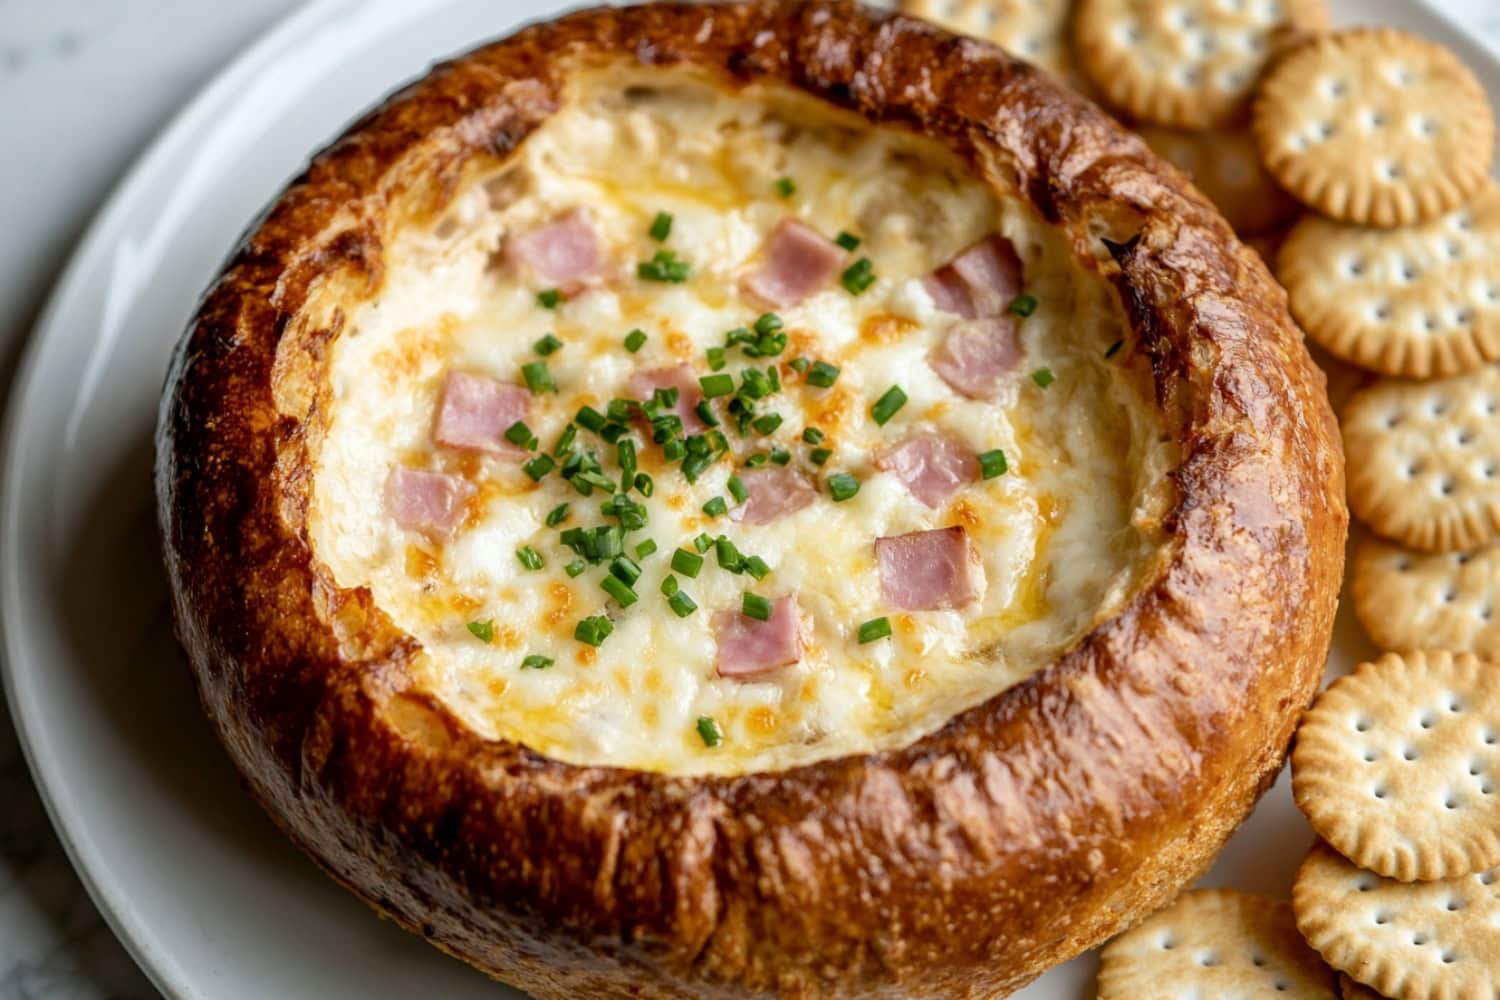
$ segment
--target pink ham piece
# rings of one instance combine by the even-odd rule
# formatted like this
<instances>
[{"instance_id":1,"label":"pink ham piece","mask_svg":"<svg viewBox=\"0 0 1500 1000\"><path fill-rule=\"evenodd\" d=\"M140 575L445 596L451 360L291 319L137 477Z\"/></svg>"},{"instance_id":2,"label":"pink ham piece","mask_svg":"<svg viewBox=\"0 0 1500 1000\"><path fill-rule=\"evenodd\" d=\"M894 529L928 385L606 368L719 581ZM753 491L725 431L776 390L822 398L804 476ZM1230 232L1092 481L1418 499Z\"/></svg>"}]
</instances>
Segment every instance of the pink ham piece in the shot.
<instances>
[{"instance_id":1,"label":"pink ham piece","mask_svg":"<svg viewBox=\"0 0 1500 1000\"><path fill-rule=\"evenodd\" d=\"M964 528L954 527L915 532L898 536L876 538L875 547L883 598L890 605L908 611L959 608L972 603L982 597L986 583L981 565Z\"/></svg>"},{"instance_id":2,"label":"pink ham piece","mask_svg":"<svg viewBox=\"0 0 1500 1000\"><path fill-rule=\"evenodd\" d=\"M599 241L588 212L582 208L577 208L548 223L507 239L505 245L506 256L517 266L528 269L536 278L569 294L575 293L602 273L604 263Z\"/></svg>"},{"instance_id":3,"label":"pink ham piece","mask_svg":"<svg viewBox=\"0 0 1500 1000\"><path fill-rule=\"evenodd\" d=\"M443 387L433 430L433 442L446 447L519 455L525 452L504 438L505 431L516 422L526 418L531 397L528 390L519 386L502 383L482 375L450 371Z\"/></svg>"},{"instance_id":4,"label":"pink ham piece","mask_svg":"<svg viewBox=\"0 0 1500 1000\"><path fill-rule=\"evenodd\" d=\"M1014 323L1009 317L986 317L955 322L929 357L929 364L944 382L956 392L969 398L992 401L997 398L1007 375L1015 370L1022 356Z\"/></svg>"},{"instance_id":5,"label":"pink ham piece","mask_svg":"<svg viewBox=\"0 0 1500 1000\"><path fill-rule=\"evenodd\" d=\"M396 466L388 476L385 488L385 506L387 514L403 529L419 532L437 538L449 538L463 519L465 503L475 494L475 487L464 479L451 475Z\"/></svg>"},{"instance_id":6,"label":"pink ham piece","mask_svg":"<svg viewBox=\"0 0 1500 1000\"><path fill-rule=\"evenodd\" d=\"M718 644L717 673L723 678L751 679L797 662L802 655L798 605L793 594L772 601L770 618L766 621L751 618L736 610L721 610L714 615L713 622Z\"/></svg>"},{"instance_id":7,"label":"pink ham piece","mask_svg":"<svg viewBox=\"0 0 1500 1000\"><path fill-rule=\"evenodd\" d=\"M631 376L627 385L631 398L641 401L649 400L657 389L677 388L678 392L677 404L670 410L681 419L685 434L696 434L706 428L695 412L696 405L702 398L701 385L688 364L638 371Z\"/></svg>"},{"instance_id":8,"label":"pink ham piece","mask_svg":"<svg viewBox=\"0 0 1500 1000\"><path fill-rule=\"evenodd\" d=\"M771 233L764 248L764 258L758 268L743 280L742 287L745 292L766 306L780 308L795 306L832 280L843 264L847 255L842 249L813 229L798 220L788 218L782 220Z\"/></svg>"},{"instance_id":9,"label":"pink ham piece","mask_svg":"<svg viewBox=\"0 0 1500 1000\"><path fill-rule=\"evenodd\" d=\"M991 235L967 248L922 282L939 309L970 318L1002 315L1022 289L1022 266L1012 242L998 235Z\"/></svg>"},{"instance_id":10,"label":"pink ham piece","mask_svg":"<svg viewBox=\"0 0 1500 1000\"><path fill-rule=\"evenodd\" d=\"M734 508L730 513L731 519L753 525L763 525L807 507L817 498L816 489L801 475L785 467L769 466L761 468L741 470L738 475L748 494L744 503Z\"/></svg>"},{"instance_id":11,"label":"pink ham piece","mask_svg":"<svg viewBox=\"0 0 1500 1000\"><path fill-rule=\"evenodd\" d=\"M892 473L905 485L910 493L929 508L937 509L966 484L974 480L978 471L975 454L953 438L940 434L920 434L907 439L879 457L876 462L876 468Z\"/></svg>"}]
</instances>

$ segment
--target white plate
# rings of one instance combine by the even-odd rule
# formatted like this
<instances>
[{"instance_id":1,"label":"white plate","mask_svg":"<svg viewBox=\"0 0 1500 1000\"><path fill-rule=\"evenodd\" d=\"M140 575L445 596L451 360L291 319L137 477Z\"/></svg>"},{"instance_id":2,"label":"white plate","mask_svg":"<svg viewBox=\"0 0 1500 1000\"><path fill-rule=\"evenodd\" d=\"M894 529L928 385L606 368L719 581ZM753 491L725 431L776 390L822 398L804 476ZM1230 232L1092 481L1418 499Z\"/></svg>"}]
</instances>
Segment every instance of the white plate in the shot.
<instances>
[{"instance_id":1,"label":"white plate","mask_svg":"<svg viewBox=\"0 0 1500 1000\"><path fill-rule=\"evenodd\" d=\"M560 8L556 0L381 0L365 3L325 1L295 14L237 60L183 112L136 166L97 219L58 286L33 336L7 419L0 582L7 692L28 758L61 838L103 914L155 983L170 997L229 999L439 996L450 1000L515 995L374 916L294 850L246 796L200 714L185 664L172 638L153 513L150 439L166 360L199 295L245 226L314 150L377 98L433 61ZM1283 776L1210 873L1207 882L1283 894L1312 834L1292 807ZM1500 60L1427 9L1411 3L1333 0L1340 22L1376 21L1409 27L1453 48L1476 70L1500 107ZM1092 997L1093 962L1086 957L1053 971L1019 996L1032 1000ZM1368 650L1366 642L1346 616L1340 620L1332 668L1342 670Z\"/></svg>"}]
</instances>

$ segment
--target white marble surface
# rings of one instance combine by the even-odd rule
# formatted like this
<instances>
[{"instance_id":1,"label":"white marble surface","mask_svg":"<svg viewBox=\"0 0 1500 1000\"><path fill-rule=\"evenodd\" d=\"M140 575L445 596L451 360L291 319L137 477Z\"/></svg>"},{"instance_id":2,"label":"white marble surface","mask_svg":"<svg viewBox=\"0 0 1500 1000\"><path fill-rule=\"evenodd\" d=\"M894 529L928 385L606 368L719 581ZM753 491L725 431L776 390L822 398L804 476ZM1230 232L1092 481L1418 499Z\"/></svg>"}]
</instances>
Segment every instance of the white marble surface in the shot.
<instances>
[{"instance_id":1,"label":"white marble surface","mask_svg":"<svg viewBox=\"0 0 1500 1000\"><path fill-rule=\"evenodd\" d=\"M0 0L0 386L8 386L18 353L56 275L99 204L153 133L235 52L297 3L287 0ZM84 1000L88 998L147 998L156 994L101 921L63 854L32 785L6 714L0 711L0 1000ZM1500 50L1500 4L1494 0L1436 0L1462 24Z\"/></svg>"}]
</instances>

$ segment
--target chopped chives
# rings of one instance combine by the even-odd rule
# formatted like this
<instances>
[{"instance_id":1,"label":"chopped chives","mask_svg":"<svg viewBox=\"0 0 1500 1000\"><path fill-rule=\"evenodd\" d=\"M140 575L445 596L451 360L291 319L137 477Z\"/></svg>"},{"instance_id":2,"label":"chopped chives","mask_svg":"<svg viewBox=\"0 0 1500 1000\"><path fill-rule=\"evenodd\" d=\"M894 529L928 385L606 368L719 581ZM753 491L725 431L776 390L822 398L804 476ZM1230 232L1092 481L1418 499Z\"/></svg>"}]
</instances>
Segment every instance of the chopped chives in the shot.
<instances>
[{"instance_id":1,"label":"chopped chives","mask_svg":"<svg viewBox=\"0 0 1500 1000\"><path fill-rule=\"evenodd\" d=\"M779 466L785 466L789 464L791 458L790 453L787 449L779 447L772 447L769 457L770 462Z\"/></svg>"},{"instance_id":2,"label":"chopped chives","mask_svg":"<svg viewBox=\"0 0 1500 1000\"><path fill-rule=\"evenodd\" d=\"M681 470L683 475L691 483L695 482L713 461L712 455L704 454L690 454L682 463Z\"/></svg>"},{"instance_id":3,"label":"chopped chives","mask_svg":"<svg viewBox=\"0 0 1500 1000\"><path fill-rule=\"evenodd\" d=\"M775 182L775 188L777 192L781 197L786 198L792 196L796 190L796 185L793 179L787 176L779 177Z\"/></svg>"},{"instance_id":4,"label":"chopped chives","mask_svg":"<svg viewBox=\"0 0 1500 1000\"><path fill-rule=\"evenodd\" d=\"M851 295L859 295L868 289L876 280L873 270L873 265L868 257L861 257L841 273L840 280L842 285Z\"/></svg>"},{"instance_id":5,"label":"chopped chives","mask_svg":"<svg viewBox=\"0 0 1500 1000\"><path fill-rule=\"evenodd\" d=\"M634 478L634 485L637 491L644 497L651 497L654 491L654 482L648 474L639 471Z\"/></svg>"},{"instance_id":6,"label":"chopped chives","mask_svg":"<svg viewBox=\"0 0 1500 1000\"><path fill-rule=\"evenodd\" d=\"M577 433L576 425L570 421L565 427L552 451L554 455L561 456L568 452L576 439Z\"/></svg>"},{"instance_id":7,"label":"chopped chives","mask_svg":"<svg viewBox=\"0 0 1500 1000\"><path fill-rule=\"evenodd\" d=\"M539 481L555 468L556 464L553 458L546 454L539 454L522 465L523 471L535 481Z\"/></svg>"},{"instance_id":8,"label":"chopped chives","mask_svg":"<svg viewBox=\"0 0 1500 1000\"><path fill-rule=\"evenodd\" d=\"M714 413L711 405L707 399L702 399L695 405L695 412L702 423L708 427L715 427L719 426L720 422L718 418Z\"/></svg>"},{"instance_id":9,"label":"chopped chives","mask_svg":"<svg viewBox=\"0 0 1500 1000\"><path fill-rule=\"evenodd\" d=\"M686 454L686 447L682 440L677 438L673 438L663 443L663 454L668 462L675 462L681 460Z\"/></svg>"},{"instance_id":10,"label":"chopped chives","mask_svg":"<svg viewBox=\"0 0 1500 1000\"><path fill-rule=\"evenodd\" d=\"M543 669L551 666L555 662L553 658L539 654L532 654L525 657L521 663L521 669Z\"/></svg>"},{"instance_id":11,"label":"chopped chives","mask_svg":"<svg viewBox=\"0 0 1500 1000\"><path fill-rule=\"evenodd\" d=\"M1006 473L1008 466L1005 454L1002 450L997 449L979 454L978 459L983 479L988 480Z\"/></svg>"},{"instance_id":12,"label":"chopped chives","mask_svg":"<svg viewBox=\"0 0 1500 1000\"><path fill-rule=\"evenodd\" d=\"M830 495L834 502L842 502L851 498L859 492L861 482L854 476L847 473L840 473L829 477L828 484Z\"/></svg>"},{"instance_id":13,"label":"chopped chives","mask_svg":"<svg viewBox=\"0 0 1500 1000\"><path fill-rule=\"evenodd\" d=\"M575 625L574 638L593 647L599 647L613 630L613 624L606 615L589 616L581 620Z\"/></svg>"},{"instance_id":14,"label":"chopped chives","mask_svg":"<svg viewBox=\"0 0 1500 1000\"><path fill-rule=\"evenodd\" d=\"M751 423L756 432L763 436L770 435L779 427L783 420L781 414L772 412L765 414L754 419Z\"/></svg>"},{"instance_id":15,"label":"chopped chives","mask_svg":"<svg viewBox=\"0 0 1500 1000\"><path fill-rule=\"evenodd\" d=\"M764 335L778 332L784 328L784 321L775 313L768 312L760 315L752 326L757 334Z\"/></svg>"},{"instance_id":16,"label":"chopped chives","mask_svg":"<svg viewBox=\"0 0 1500 1000\"><path fill-rule=\"evenodd\" d=\"M1117 340L1104 352L1104 358L1107 360L1112 358L1120 349L1124 343L1123 338Z\"/></svg>"},{"instance_id":17,"label":"chopped chives","mask_svg":"<svg viewBox=\"0 0 1500 1000\"><path fill-rule=\"evenodd\" d=\"M700 716L696 722L697 731L704 745L711 748L720 745L723 740L722 732L714 719L708 716Z\"/></svg>"},{"instance_id":18,"label":"chopped chives","mask_svg":"<svg viewBox=\"0 0 1500 1000\"><path fill-rule=\"evenodd\" d=\"M537 440L528 425L523 421L518 420L509 426L504 433L505 439L513 444L530 449L534 448Z\"/></svg>"},{"instance_id":19,"label":"chopped chives","mask_svg":"<svg viewBox=\"0 0 1500 1000\"><path fill-rule=\"evenodd\" d=\"M492 619L487 621L472 621L466 624L467 629L477 640L489 645L493 639L494 628Z\"/></svg>"},{"instance_id":20,"label":"chopped chives","mask_svg":"<svg viewBox=\"0 0 1500 1000\"><path fill-rule=\"evenodd\" d=\"M862 623L858 628L858 643L863 644L889 637L892 633L891 623L887 617L880 617Z\"/></svg>"},{"instance_id":21,"label":"chopped chives","mask_svg":"<svg viewBox=\"0 0 1500 1000\"><path fill-rule=\"evenodd\" d=\"M813 387L826 388L833 386L840 373L839 367L823 361L816 361L807 372L805 381Z\"/></svg>"},{"instance_id":22,"label":"chopped chives","mask_svg":"<svg viewBox=\"0 0 1500 1000\"><path fill-rule=\"evenodd\" d=\"M737 476L732 475L728 478L727 485L728 490L735 499L737 503L744 503L748 497L748 490Z\"/></svg>"},{"instance_id":23,"label":"chopped chives","mask_svg":"<svg viewBox=\"0 0 1500 1000\"><path fill-rule=\"evenodd\" d=\"M765 465L768 460L768 456L764 453L754 453L747 458L744 463L747 468L757 468Z\"/></svg>"},{"instance_id":24,"label":"chopped chives","mask_svg":"<svg viewBox=\"0 0 1500 1000\"><path fill-rule=\"evenodd\" d=\"M610 444L617 443L629 432L624 424L613 421L608 421L604 426L599 433L601 439Z\"/></svg>"},{"instance_id":25,"label":"chopped chives","mask_svg":"<svg viewBox=\"0 0 1500 1000\"><path fill-rule=\"evenodd\" d=\"M628 352L635 353L647 342L648 337L643 331L638 328L630 331L624 339L623 343Z\"/></svg>"},{"instance_id":26,"label":"chopped chives","mask_svg":"<svg viewBox=\"0 0 1500 1000\"><path fill-rule=\"evenodd\" d=\"M814 465L821 466L826 463L831 456L832 450L825 447L820 447L812 450L809 454L809 458Z\"/></svg>"},{"instance_id":27,"label":"chopped chives","mask_svg":"<svg viewBox=\"0 0 1500 1000\"><path fill-rule=\"evenodd\" d=\"M634 551L637 559L643 559L655 553L658 547L654 539L647 539L636 545Z\"/></svg>"},{"instance_id":28,"label":"chopped chives","mask_svg":"<svg viewBox=\"0 0 1500 1000\"><path fill-rule=\"evenodd\" d=\"M557 388L546 362L541 360L524 364L521 370L526 386L534 393L539 393L547 391L556 392Z\"/></svg>"},{"instance_id":29,"label":"chopped chives","mask_svg":"<svg viewBox=\"0 0 1500 1000\"><path fill-rule=\"evenodd\" d=\"M555 309L560 300L560 293L555 289L549 289L537 293L537 301L540 306L545 309Z\"/></svg>"},{"instance_id":30,"label":"chopped chives","mask_svg":"<svg viewBox=\"0 0 1500 1000\"><path fill-rule=\"evenodd\" d=\"M696 602L690 597L686 591L679 590L668 596L668 604L678 617L684 618L692 614L697 608Z\"/></svg>"},{"instance_id":31,"label":"chopped chives","mask_svg":"<svg viewBox=\"0 0 1500 1000\"><path fill-rule=\"evenodd\" d=\"M528 570L540 570L544 564L543 557L534 549L528 545L523 545L516 550L516 555L521 564Z\"/></svg>"},{"instance_id":32,"label":"chopped chives","mask_svg":"<svg viewBox=\"0 0 1500 1000\"><path fill-rule=\"evenodd\" d=\"M738 574L744 571L745 558L739 551L732 541L722 534L714 543L717 561L720 567L731 573Z\"/></svg>"},{"instance_id":33,"label":"chopped chives","mask_svg":"<svg viewBox=\"0 0 1500 1000\"><path fill-rule=\"evenodd\" d=\"M673 216L668 213L659 211L655 216L649 228L649 234L652 239L658 242L664 241L669 237L673 222Z\"/></svg>"},{"instance_id":34,"label":"chopped chives","mask_svg":"<svg viewBox=\"0 0 1500 1000\"><path fill-rule=\"evenodd\" d=\"M704 561L702 555L679 548L674 550L670 564L673 572L679 573L690 579L696 578L701 570Z\"/></svg>"},{"instance_id":35,"label":"chopped chives","mask_svg":"<svg viewBox=\"0 0 1500 1000\"><path fill-rule=\"evenodd\" d=\"M769 600L750 591L744 591L742 599L742 613L747 617L762 621L768 621L771 616L771 605Z\"/></svg>"},{"instance_id":36,"label":"chopped chives","mask_svg":"<svg viewBox=\"0 0 1500 1000\"><path fill-rule=\"evenodd\" d=\"M729 395L734 392L734 380L732 375L725 373L719 373L700 377L699 382L705 397L710 399Z\"/></svg>"},{"instance_id":37,"label":"chopped chives","mask_svg":"<svg viewBox=\"0 0 1500 1000\"><path fill-rule=\"evenodd\" d=\"M564 346L562 341L556 337L553 333L549 332L533 344L533 348L536 353L545 357L550 355Z\"/></svg>"},{"instance_id":38,"label":"chopped chives","mask_svg":"<svg viewBox=\"0 0 1500 1000\"><path fill-rule=\"evenodd\" d=\"M616 445L618 463L621 471L620 482L622 491L627 490L633 484L634 476L637 470L637 456L634 441L629 438L622 438Z\"/></svg>"},{"instance_id":39,"label":"chopped chives","mask_svg":"<svg viewBox=\"0 0 1500 1000\"><path fill-rule=\"evenodd\" d=\"M603 428L607 421L605 416L586 404L575 415L576 422L588 430L597 433Z\"/></svg>"},{"instance_id":40,"label":"chopped chives","mask_svg":"<svg viewBox=\"0 0 1500 1000\"><path fill-rule=\"evenodd\" d=\"M904 391L897 385L892 385L871 408L872 417L878 425L884 425L906 404L908 398Z\"/></svg>"},{"instance_id":41,"label":"chopped chives","mask_svg":"<svg viewBox=\"0 0 1500 1000\"><path fill-rule=\"evenodd\" d=\"M1037 369L1031 373L1031 377L1038 387L1045 389L1054 382L1055 378L1052 372L1049 368L1043 367Z\"/></svg>"},{"instance_id":42,"label":"chopped chives","mask_svg":"<svg viewBox=\"0 0 1500 1000\"><path fill-rule=\"evenodd\" d=\"M801 435L801 439L806 443L815 445L820 444L824 441L825 435L819 428L809 426L804 429Z\"/></svg>"},{"instance_id":43,"label":"chopped chives","mask_svg":"<svg viewBox=\"0 0 1500 1000\"><path fill-rule=\"evenodd\" d=\"M600 587L623 608L630 606L638 601L638 596L630 586L614 575L607 575L601 580Z\"/></svg>"},{"instance_id":44,"label":"chopped chives","mask_svg":"<svg viewBox=\"0 0 1500 1000\"><path fill-rule=\"evenodd\" d=\"M548 527L554 527L566 520L570 512L570 505L566 501L555 506L546 516L545 523Z\"/></svg>"},{"instance_id":45,"label":"chopped chives","mask_svg":"<svg viewBox=\"0 0 1500 1000\"><path fill-rule=\"evenodd\" d=\"M795 371L800 374L805 374L812 363L811 360L805 357L798 357L789 362L789 366Z\"/></svg>"},{"instance_id":46,"label":"chopped chives","mask_svg":"<svg viewBox=\"0 0 1500 1000\"><path fill-rule=\"evenodd\" d=\"M642 571L639 565L627 556L622 555L615 558L611 563L609 569L610 574L627 585L633 586L640 576Z\"/></svg>"},{"instance_id":47,"label":"chopped chives","mask_svg":"<svg viewBox=\"0 0 1500 1000\"><path fill-rule=\"evenodd\" d=\"M858 248L861 242L860 238L846 231L841 231L833 241L838 245L845 250L851 252Z\"/></svg>"},{"instance_id":48,"label":"chopped chives","mask_svg":"<svg viewBox=\"0 0 1500 1000\"><path fill-rule=\"evenodd\" d=\"M1028 317L1034 312L1038 304L1037 298L1029 294L1022 293L1016 297L1008 307L1009 312L1020 317Z\"/></svg>"},{"instance_id":49,"label":"chopped chives","mask_svg":"<svg viewBox=\"0 0 1500 1000\"><path fill-rule=\"evenodd\" d=\"M690 274L690 265L685 261L677 259L675 252L668 250L659 250L653 255L652 260L639 262L636 275L642 280L667 283L681 283L687 281Z\"/></svg>"},{"instance_id":50,"label":"chopped chives","mask_svg":"<svg viewBox=\"0 0 1500 1000\"><path fill-rule=\"evenodd\" d=\"M694 548L700 554L705 552L715 544L713 539L705 533L700 533L693 541Z\"/></svg>"},{"instance_id":51,"label":"chopped chives","mask_svg":"<svg viewBox=\"0 0 1500 1000\"><path fill-rule=\"evenodd\" d=\"M726 350L722 347L708 347L705 352L707 361L711 370L718 371L725 367L726 363Z\"/></svg>"},{"instance_id":52,"label":"chopped chives","mask_svg":"<svg viewBox=\"0 0 1500 1000\"><path fill-rule=\"evenodd\" d=\"M669 597L678 592L680 587L676 577L669 574L662 581L660 588L661 593L665 596Z\"/></svg>"},{"instance_id":53,"label":"chopped chives","mask_svg":"<svg viewBox=\"0 0 1500 1000\"><path fill-rule=\"evenodd\" d=\"M715 496L704 504L702 508L703 512L712 517L718 517L724 515L727 511L727 504L722 496Z\"/></svg>"},{"instance_id":54,"label":"chopped chives","mask_svg":"<svg viewBox=\"0 0 1500 1000\"><path fill-rule=\"evenodd\" d=\"M745 569L755 580L761 580L771 572L771 567L758 555L749 556L745 561Z\"/></svg>"},{"instance_id":55,"label":"chopped chives","mask_svg":"<svg viewBox=\"0 0 1500 1000\"><path fill-rule=\"evenodd\" d=\"M587 565L583 559L575 559L566 565L564 568L565 573L571 578L575 578L585 572Z\"/></svg>"}]
</instances>

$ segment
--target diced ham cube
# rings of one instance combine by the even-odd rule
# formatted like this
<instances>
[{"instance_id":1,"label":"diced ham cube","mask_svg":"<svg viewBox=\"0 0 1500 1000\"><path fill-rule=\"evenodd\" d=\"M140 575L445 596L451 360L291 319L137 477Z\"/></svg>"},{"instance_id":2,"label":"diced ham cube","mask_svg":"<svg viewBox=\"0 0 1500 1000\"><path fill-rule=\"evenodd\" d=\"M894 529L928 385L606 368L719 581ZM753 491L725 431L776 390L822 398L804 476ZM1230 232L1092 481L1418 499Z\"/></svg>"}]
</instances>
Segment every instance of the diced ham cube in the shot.
<instances>
[{"instance_id":1,"label":"diced ham cube","mask_svg":"<svg viewBox=\"0 0 1500 1000\"><path fill-rule=\"evenodd\" d=\"M1022 289L1022 264L1012 242L998 235L991 235L965 249L922 282L939 309L970 318L1002 315Z\"/></svg>"},{"instance_id":2,"label":"diced ham cube","mask_svg":"<svg viewBox=\"0 0 1500 1000\"><path fill-rule=\"evenodd\" d=\"M952 437L940 434L920 434L907 439L879 457L876 466L895 475L920 502L933 509L938 508L964 486L975 479L978 469L974 453Z\"/></svg>"},{"instance_id":3,"label":"diced ham cube","mask_svg":"<svg viewBox=\"0 0 1500 1000\"><path fill-rule=\"evenodd\" d=\"M883 598L889 605L905 610L929 610L959 608L971 604L982 597L986 584L982 566L963 526L915 532L898 536L876 538L875 547Z\"/></svg>"},{"instance_id":4,"label":"diced ham cube","mask_svg":"<svg viewBox=\"0 0 1500 1000\"><path fill-rule=\"evenodd\" d=\"M1021 355L1014 322L1008 317L986 317L956 322L947 332L941 342L929 357L929 364L944 382L956 392L973 399L995 400L1007 376L1015 370Z\"/></svg>"},{"instance_id":5,"label":"diced ham cube","mask_svg":"<svg viewBox=\"0 0 1500 1000\"><path fill-rule=\"evenodd\" d=\"M743 470L737 474L747 491L747 500L730 512L731 519L753 525L763 525L807 507L817 498L817 491L806 478L786 467L768 466Z\"/></svg>"},{"instance_id":6,"label":"diced ham cube","mask_svg":"<svg viewBox=\"0 0 1500 1000\"><path fill-rule=\"evenodd\" d=\"M446 447L520 455L525 451L503 438L506 429L527 416L531 396L528 390L520 386L502 383L488 377L469 373L450 371L443 386L433 430L433 442Z\"/></svg>"},{"instance_id":7,"label":"diced ham cube","mask_svg":"<svg viewBox=\"0 0 1500 1000\"><path fill-rule=\"evenodd\" d=\"M420 532L435 538L449 538L463 520L465 503L476 493L474 485L457 476L397 466L388 475L385 488L385 508L388 515L403 529Z\"/></svg>"},{"instance_id":8,"label":"diced ham cube","mask_svg":"<svg viewBox=\"0 0 1500 1000\"><path fill-rule=\"evenodd\" d=\"M841 248L807 225L795 219L782 219L768 237L760 266L743 280L742 289L766 307L785 308L796 305L830 282L839 271L847 256Z\"/></svg>"},{"instance_id":9,"label":"diced ham cube","mask_svg":"<svg viewBox=\"0 0 1500 1000\"><path fill-rule=\"evenodd\" d=\"M717 671L720 677L743 679L754 678L798 662L802 654L798 605L794 595L787 595L772 601L770 619L763 621L748 617L738 610L721 610L714 615L713 622L718 644Z\"/></svg>"},{"instance_id":10,"label":"diced ham cube","mask_svg":"<svg viewBox=\"0 0 1500 1000\"><path fill-rule=\"evenodd\" d=\"M573 294L580 290L590 281L600 276L604 268L603 253L590 216L584 208L577 208L541 226L507 238L504 251L514 265L529 271L538 280L561 289L566 294Z\"/></svg>"},{"instance_id":11,"label":"diced ham cube","mask_svg":"<svg viewBox=\"0 0 1500 1000\"><path fill-rule=\"evenodd\" d=\"M705 426L697 415L695 408L702 398L701 386L691 367L687 363L674 366L638 371L631 375L626 387L632 398L642 401L649 400L657 389L678 389L677 402L671 411L681 419L685 434L695 434L704 430Z\"/></svg>"}]
</instances>

